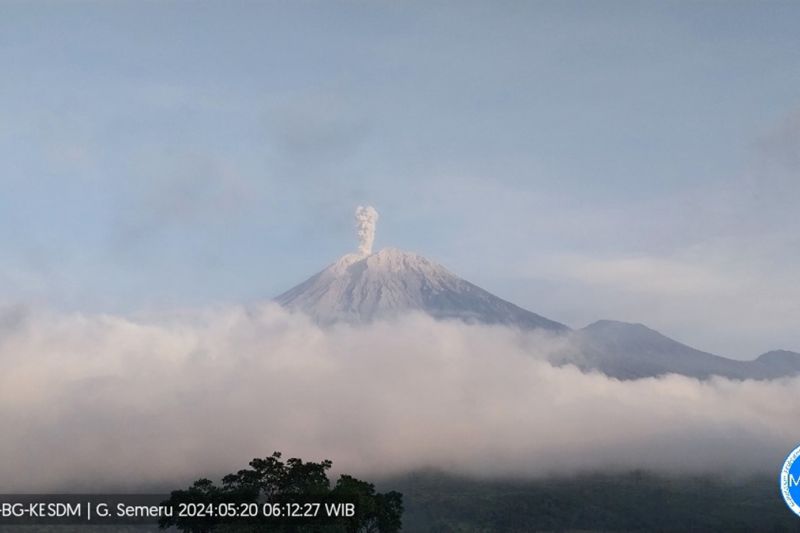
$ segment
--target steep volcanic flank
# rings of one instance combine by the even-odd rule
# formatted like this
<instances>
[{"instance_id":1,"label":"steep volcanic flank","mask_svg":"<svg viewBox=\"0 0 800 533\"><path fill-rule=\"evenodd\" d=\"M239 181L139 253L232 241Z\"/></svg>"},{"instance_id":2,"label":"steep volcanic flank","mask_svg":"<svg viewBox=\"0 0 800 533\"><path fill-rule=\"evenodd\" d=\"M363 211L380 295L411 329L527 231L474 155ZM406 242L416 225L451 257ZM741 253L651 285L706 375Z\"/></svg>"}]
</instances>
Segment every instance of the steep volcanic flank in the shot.
<instances>
[{"instance_id":1,"label":"steep volcanic flank","mask_svg":"<svg viewBox=\"0 0 800 533\"><path fill-rule=\"evenodd\" d=\"M457 319L488 324L500 324L526 328L541 328L554 331L568 331L567 327L510 303L453 274L442 266L420 255L395 249L385 249L371 255L348 254L322 271L276 298L277 302L290 309L304 312L323 325L338 321L355 322L369 322L376 319L393 317L408 312L419 311L440 319Z\"/></svg>"}]
</instances>

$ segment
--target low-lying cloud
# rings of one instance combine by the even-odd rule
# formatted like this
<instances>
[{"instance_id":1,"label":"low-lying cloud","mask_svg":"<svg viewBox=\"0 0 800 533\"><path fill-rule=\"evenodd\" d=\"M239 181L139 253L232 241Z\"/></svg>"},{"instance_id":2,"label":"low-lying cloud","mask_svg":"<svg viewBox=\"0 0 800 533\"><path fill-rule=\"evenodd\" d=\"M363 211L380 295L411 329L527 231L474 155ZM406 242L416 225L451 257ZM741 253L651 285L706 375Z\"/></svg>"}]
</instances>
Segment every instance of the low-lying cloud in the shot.
<instances>
[{"instance_id":1,"label":"low-lying cloud","mask_svg":"<svg viewBox=\"0 0 800 533\"><path fill-rule=\"evenodd\" d=\"M776 472L785 453L800 441L800 431L792 424L800 398L800 379L787 379L770 382L699 381L677 376L623 382L570 367L555 367L546 362L550 351L563 348L564 339L497 327L438 322L421 315L365 326L319 327L272 304L253 308L234 307L136 319L114 316L5 311L0 325L0 491L126 488L161 485L170 487L204 475L216 477L275 450L309 459L331 458L337 469L371 477L430 467L487 476L567 474L584 471L644 469L663 473Z\"/></svg>"}]
</instances>

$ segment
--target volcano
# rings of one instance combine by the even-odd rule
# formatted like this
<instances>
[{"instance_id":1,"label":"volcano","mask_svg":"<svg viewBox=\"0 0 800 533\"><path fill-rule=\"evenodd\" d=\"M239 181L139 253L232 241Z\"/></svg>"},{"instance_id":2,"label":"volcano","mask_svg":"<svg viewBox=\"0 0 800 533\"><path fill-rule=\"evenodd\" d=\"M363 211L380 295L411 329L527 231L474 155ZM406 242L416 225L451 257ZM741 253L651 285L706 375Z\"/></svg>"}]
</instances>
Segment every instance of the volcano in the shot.
<instances>
[{"instance_id":1,"label":"volcano","mask_svg":"<svg viewBox=\"0 0 800 533\"><path fill-rule=\"evenodd\" d=\"M421 312L438 319L457 319L470 323L499 324L527 329L539 328L559 332L567 332L568 327L508 302L457 276L441 265L417 254L390 248L386 248L374 254L348 254L304 282L277 297L276 301L288 309L303 312L322 325L336 322L365 323L380 319L393 318L409 312Z\"/></svg>"},{"instance_id":2,"label":"volcano","mask_svg":"<svg viewBox=\"0 0 800 533\"><path fill-rule=\"evenodd\" d=\"M601 319L579 331L513 304L459 277L438 263L415 253L389 248L371 253L378 213L372 207L359 207L356 214L359 241L358 252L345 255L323 270L274 299L287 309L304 313L321 325L330 325L338 322L363 323L395 318L411 312L423 313L437 319L459 320L467 323L501 325L526 330L542 330L567 337L566 350L553 356L553 363L574 365L585 371L597 371L618 379L637 379L679 373L699 380L719 376L734 379L773 379L800 374L800 354L782 350L768 352L751 361L734 360L692 348L643 325Z\"/></svg>"}]
</instances>

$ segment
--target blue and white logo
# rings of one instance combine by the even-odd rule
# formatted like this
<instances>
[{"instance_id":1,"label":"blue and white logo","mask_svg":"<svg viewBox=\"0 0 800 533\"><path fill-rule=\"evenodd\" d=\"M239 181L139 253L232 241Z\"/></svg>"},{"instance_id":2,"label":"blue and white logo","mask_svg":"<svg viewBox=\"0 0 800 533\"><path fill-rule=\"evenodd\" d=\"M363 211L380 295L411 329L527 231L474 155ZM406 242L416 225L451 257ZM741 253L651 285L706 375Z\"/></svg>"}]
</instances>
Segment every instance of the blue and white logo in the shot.
<instances>
[{"instance_id":1,"label":"blue and white logo","mask_svg":"<svg viewBox=\"0 0 800 533\"><path fill-rule=\"evenodd\" d=\"M794 513L800 516L800 445L788 455L785 461L781 472L780 481L781 492L786 503Z\"/></svg>"}]
</instances>

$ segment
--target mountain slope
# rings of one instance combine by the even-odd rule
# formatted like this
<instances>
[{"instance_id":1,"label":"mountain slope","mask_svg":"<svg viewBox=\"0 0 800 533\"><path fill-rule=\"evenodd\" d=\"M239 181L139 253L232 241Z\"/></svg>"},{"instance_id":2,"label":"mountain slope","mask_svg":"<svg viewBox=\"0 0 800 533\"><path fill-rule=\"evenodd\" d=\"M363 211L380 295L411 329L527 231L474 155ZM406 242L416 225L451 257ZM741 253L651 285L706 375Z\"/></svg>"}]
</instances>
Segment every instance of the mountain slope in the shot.
<instances>
[{"instance_id":1,"label":"mountain slope","mask_svg":"<svg viewBox=\"0 0 800 533\"><path fill-rule=\"evenodd\" d=\"M785 376L800 374L800 353L784 350L775 350L763 354L752 362L754 366L758 367L764 379L772 379Z\"/></svg>"},{"instance_id":2,"label":"mountain slope","mask_svg":"<svg viewBox=\"0 0 800 533\"><path fill-rule=\"evenodd\" d=\"M566 333L568 327L512 304L456 276L440 265L418 254L388 248L371 255L348 254L304 282L277 297L276 301L287 308L304 312L320 323L327 324L338 321L353 322L369 322L377 319L394 317L404 313L415 311L426 313L438 319L458 319L467 322L508 325L528 329L537 328Z\"/></svg>"},{"instance_id":3,"label":"mountain slope","mask_svg":"<svg viewBox=\"0 0 800 533\"><path fill-rule=\"evenodd\" d=\"M604 320L572 333L575 351L561 362L571 362L586 370L598 370L607 375L621 379L634 379L674 373L701 379L718 376L736 379L770 379L800 373L800 354L784 351L769 352L752 361L734 360L697 350L667 337L643 325Z\"/></svg>"}]
</instances>

